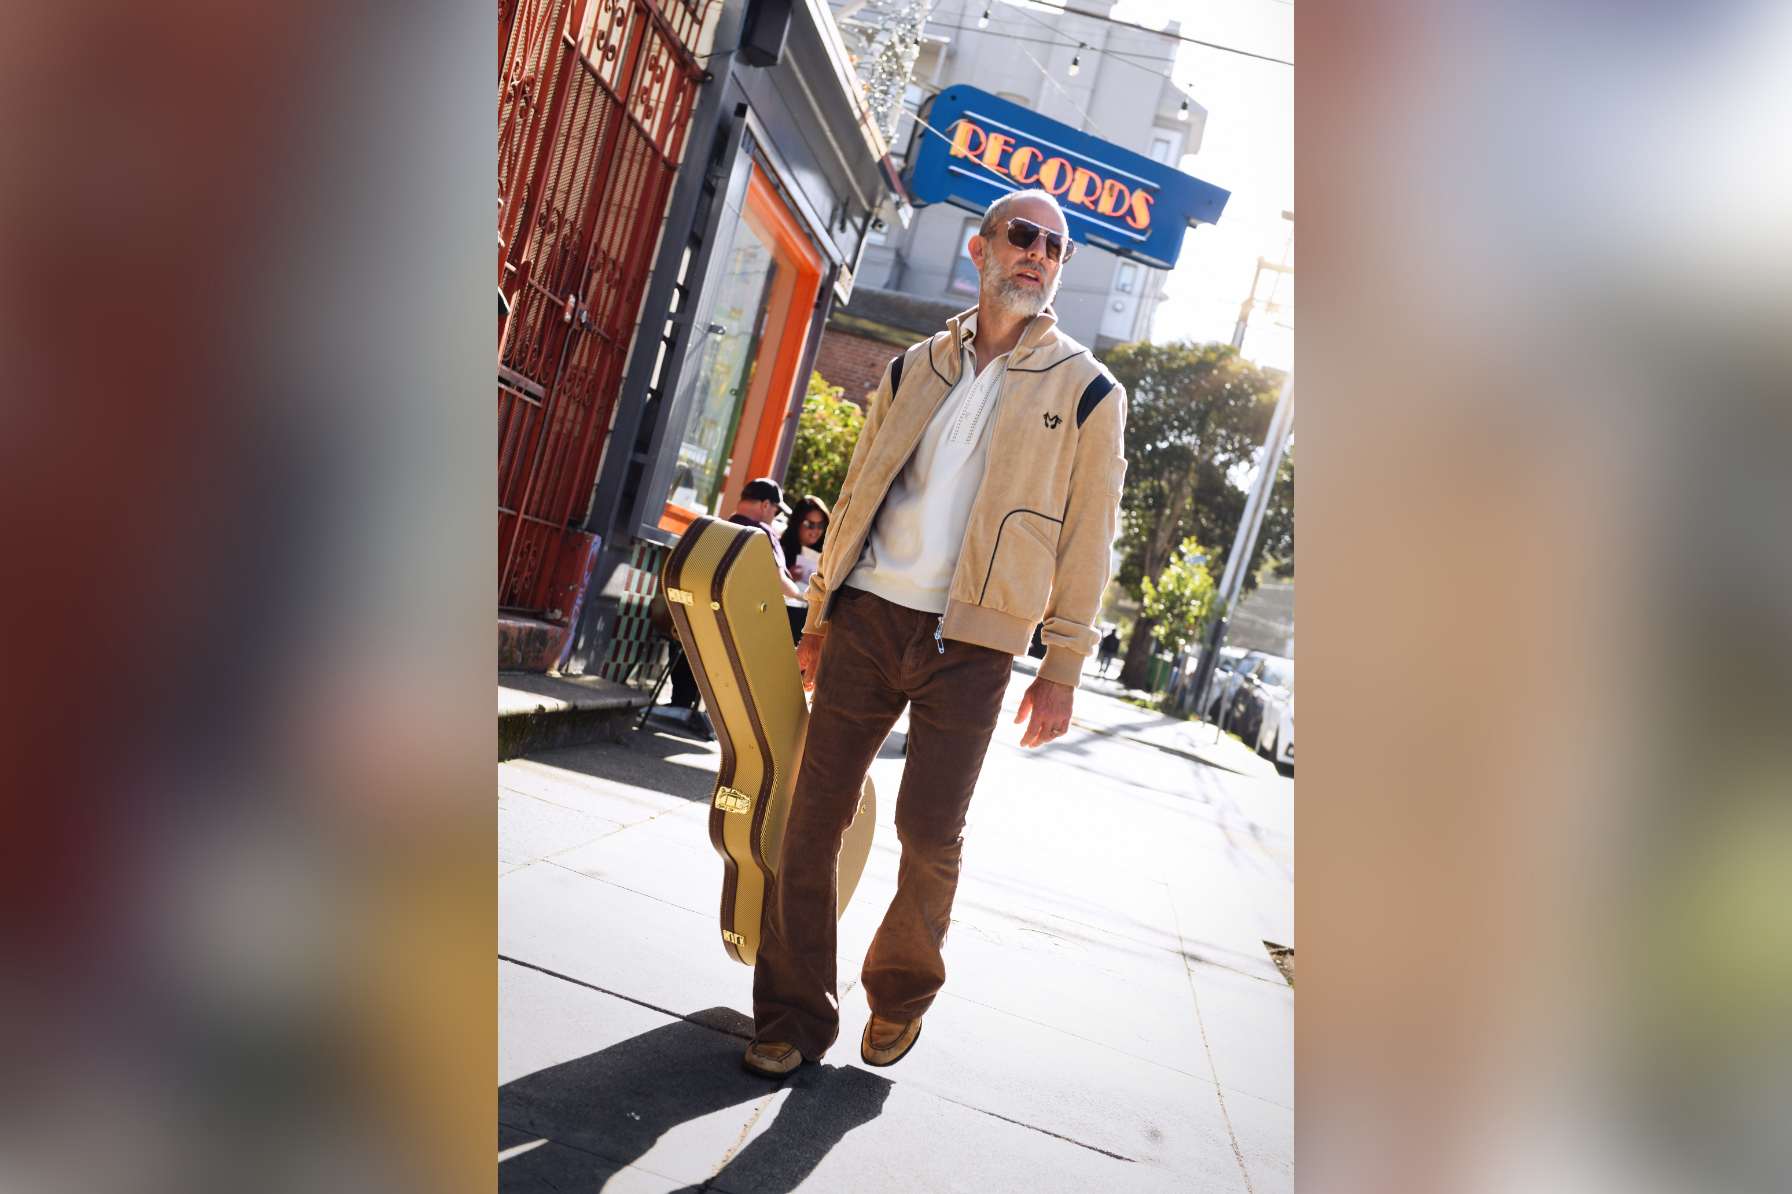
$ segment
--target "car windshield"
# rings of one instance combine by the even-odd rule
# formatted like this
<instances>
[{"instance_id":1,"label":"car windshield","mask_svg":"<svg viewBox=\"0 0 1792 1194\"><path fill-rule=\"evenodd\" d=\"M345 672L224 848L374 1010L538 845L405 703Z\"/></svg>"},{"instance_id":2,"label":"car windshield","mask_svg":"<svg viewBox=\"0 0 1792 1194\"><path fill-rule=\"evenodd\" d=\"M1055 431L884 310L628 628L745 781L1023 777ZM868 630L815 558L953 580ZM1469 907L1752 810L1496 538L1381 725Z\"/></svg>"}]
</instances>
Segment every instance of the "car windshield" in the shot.
<instances>
[{"instance_id":1,"label":"car windshield","mask_svg":"<svg viewBox=\"0 0 1792 1194\"><path fill-rule=\"evenodd\" d=\"M1264 683L1291 689L1293 682L1293 662L1289 660L1267 659L1259 676Z\"/></svg>"}]
</instances>

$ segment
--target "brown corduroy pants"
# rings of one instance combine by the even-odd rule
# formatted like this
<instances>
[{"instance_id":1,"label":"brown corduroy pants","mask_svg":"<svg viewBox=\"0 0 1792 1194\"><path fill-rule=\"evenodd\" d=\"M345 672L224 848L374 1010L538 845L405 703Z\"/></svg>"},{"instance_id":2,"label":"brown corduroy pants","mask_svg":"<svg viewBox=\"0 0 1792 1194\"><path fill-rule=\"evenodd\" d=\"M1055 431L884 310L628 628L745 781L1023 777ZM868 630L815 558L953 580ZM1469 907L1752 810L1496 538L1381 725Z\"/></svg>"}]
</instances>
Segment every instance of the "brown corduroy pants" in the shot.
<instances>
[{"instance_id":1,"label":"brown corduroy pants","mask_svg":"<svg viewBox=\"0 0 1792 1194\"><path fill-rule=\"evenodd\" d=\"M838 595L821 656L802 767L793 793L777 877L767 902L753 979L757 1039L792 1043L808 1058L820 1057L838 1036L836 893L838 852L868 768L905 705L911 706L907 757L894 813L901 850L897 890L863 964L862 979L872 1011L891 1020L911 1020L928 1010L946 978L942 953L959 874L964 822L1010 676L1013 657L992 649L947 639L943 655L933 638L938 616L896 605L873 594L848 588Z\"/></svg>"}]
</instances>

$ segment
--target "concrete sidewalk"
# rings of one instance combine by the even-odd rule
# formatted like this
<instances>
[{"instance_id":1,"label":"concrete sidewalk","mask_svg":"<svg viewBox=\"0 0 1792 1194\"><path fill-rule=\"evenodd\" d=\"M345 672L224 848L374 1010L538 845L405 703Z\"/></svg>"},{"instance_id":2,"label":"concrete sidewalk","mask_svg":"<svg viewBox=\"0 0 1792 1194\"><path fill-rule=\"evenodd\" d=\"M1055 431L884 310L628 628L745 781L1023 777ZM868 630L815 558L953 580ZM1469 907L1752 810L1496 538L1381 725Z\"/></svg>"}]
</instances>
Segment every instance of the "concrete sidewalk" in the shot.
<instances>
[{"instance_id":1,"label":"concrete sidewalk","mask_svg":"<svg viewBox=\"0 0 1792 1194\"><path fill-rule=\"evenodd\" d=\"M1263 945L1292 943L1292 785L1276 776L1256 781L1143 746L1154 716L1093 693L1078 698L1078 719L1100 729L1023 752L1010 719L1030 677L1017 669L966 831L966 862L946 954L951 976L912 1055L887 1070L864 1067L856 1049L867 1011L857 980L860 959L894 890L898 853L893 814L903 759L894 734L873 766L879 823L866 873L840 925L841 1037L824 1060L777 1084L743 1073L738 1060L750 1033L751 973L722 952L716 921L722 867L707 838L708 807L718 749L651 725L624 742L552 751L499 766L500 1189L529 1190L820 1192L1275 1191L1292 1189L1292 994Z\"/></svg>"},{"instance_id":2,"label":"concrete sidewalk","mask_svg":"<svg viewBox=\"0 0 1792 1194\"><path fill-rule=\"evenodd\" d=\"M1091 660L1080 679L1079 690L1114 699L1101 702L1078 700L1073 715L1073 724L1089 732L1120 737L1249 778L1272 778L1280 775L1275 766L1231 733L1219 733L1215 727L1203 722L1172 717L1132 702L1155 702L1158 695L1124 687L1117 679L1121 661L1115 660L1109 678L1099 677ZM1035 675L1039 661L1024 656L1016 659L1015 671Z\"/></svg>"}]
</instances>

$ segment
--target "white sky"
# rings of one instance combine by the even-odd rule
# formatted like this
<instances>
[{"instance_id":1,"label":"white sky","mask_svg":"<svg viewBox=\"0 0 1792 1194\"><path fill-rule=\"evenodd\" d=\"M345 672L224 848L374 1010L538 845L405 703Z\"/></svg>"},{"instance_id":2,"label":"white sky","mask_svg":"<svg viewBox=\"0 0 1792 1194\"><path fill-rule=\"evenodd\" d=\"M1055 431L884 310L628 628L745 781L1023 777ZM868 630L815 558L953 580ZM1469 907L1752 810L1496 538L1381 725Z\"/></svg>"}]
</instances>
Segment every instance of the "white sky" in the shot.
<instances>
[{"instance_id":1,"label":"white sky","mask_svg":"<svg viewBox=\"0 0 1792 1194\"><path fill-rule=\"evenodd\" d=\"M1249 293L1258 257L1293 265L1292 225L1281 213L1293 210L1293 68L1182 42L1172 78L1208 111L1201 149L1181 162L1182 170L1233 193L1219 222L1189 232L1178 265L1167 280L1166 297L1153 318L1152 340L1230 341L1242 301ZM1116 19L1156 28L1179 18L1183 35L1293 61L1293 5L1274 0L1118 0L1111 15ZM1289 309L1274 314L1253 310L1244 344L1243 355L1265 365L1292 370L1293 345L1292 322L1293 275L1283 276L1275 297ZM1268 296L1277 276L1266 270L1257 290L1260 300Z\"/></svg>"},{"instance_id":2,"label":"white sky","mask_svg":"<svg viewBox=\"0 0 1792 1194\"><path fill-rule=\"evenodd\" d=\"M1232 192L1220 222L1188 231L1178 265L1166 281L1165 298L1155 313L1150 335L1154 341L1230 342L1242 303L1250 292L1258 258L1293 266L1293 225L1281 213L1293 210L1293 67L1180 41L1171 79L1208 112L1200 150L1179 162L1181 170ZM1117 20L1161 30L1170 19L1181 20L1179 34L1293 62L1294 6L1287 0L1117 0L1110 15ZM1252 312L1242 350L1247 359L1289 371L1293 368L1293 276L1264 271L1258 286L1259 305ZM1050 24L1054 7L1091 8L1086 0L990 0L992 6L1023 7ZM1272 298L1284 308L1274 313L1262 310L1261 302Z\"/></svg>"}]
</instances>

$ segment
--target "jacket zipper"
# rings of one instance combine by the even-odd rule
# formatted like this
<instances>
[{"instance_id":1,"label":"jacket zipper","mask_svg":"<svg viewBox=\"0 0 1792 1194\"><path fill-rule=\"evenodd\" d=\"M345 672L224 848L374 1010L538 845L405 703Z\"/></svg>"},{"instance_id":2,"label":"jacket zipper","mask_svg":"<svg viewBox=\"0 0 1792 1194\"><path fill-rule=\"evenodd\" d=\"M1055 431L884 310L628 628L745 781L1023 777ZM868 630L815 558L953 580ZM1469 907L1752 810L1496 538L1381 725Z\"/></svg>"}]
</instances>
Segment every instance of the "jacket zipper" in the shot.
<instances>
[{"instance_id":1,"label":"jacket zipper","mask_svg":"<svg viewBox=\"0 0 1792 1194\"><path fill-rule=\"evenodd\" d=\"M843 582L846 575L850 575L852 568L857 566L858 561L862 556L865 544L869 537L872 525L869 521L866 525L864 535L857 546L851 566L846 569L834 588L830 590L823 606L823 618L825 619L831 616L832 608L840 590L840 586ZM875 511L881 508L882 503L887 496L888 492L919 446L921 438L925 435L926 424L924 422L920 432L901 461L891 473L879 494L876 503L873 507L873 522L875 518ZM961 370L962 372L962 353L959 358ZM943 655L943 645L940 651ZM892 403L895 398L892 394ZM928 352L931 354L931 347ZM937 413L937 406L934 412Z\"/></svg>"},{"instance_id":2,"label":"jacket zipper","mask_svg":"<svg viewBox=\"0 0 1792 1194\"><path fill-rule=\"evenodd\" d=\"M981 375L973 370L966 393L955 415L948 437L948 442L959 442L962 433L966 432L969 426L980 424L993 396L1001 387L1000 379L985 386L981 381ZM981 385L982 391L974 418L967 419L972 399ZM965 434L963 442L970 443L969 437ZM961 356L961 380L964 371ZM993 367L993 363L984 370ZM1004 365L1004 380L1006 369Z\"/></svg>"},{"instance_id":3,"label":"jacket zipper","mask_svg":"<svg viewBox=\"0 0 1792 1194\"><path fill-rule=\"evenodd\" d=\"M925 424L923 424L921 433L892 473L879 494L874 510L880 508L895 480L901 473L919 446L921 436L925 434ZM988 471L986 466L984 475L980 480L977 492L973 497L972 512L976 510L988 480ZM829 591L823 610L823 618L830 616L833 604L839 594L839 586ZM943 635L943 613L935 630L936 648L939 654L944 654ZM998 410L996 422L990 429L991 440L990 451L993 455L995 447L995 439L999 426L999 412ZM861 540L854 558L852 567L856 567L858 559L862 557L865 541ZM865 534L865 539L869 538L871 524L867 523ZM963 356L961 347L959 358L961 377ZM961 542L960 553L960 568L963 563L963 550ZM997 391L1005 389L1006 375ZM948 603L951 599L950 594L951 582L948 584ZM956 580L958 570L955 569L952 580ZM844 574L849 575L852 569L848 567ZM1009 358L1012 365L1012 353Z\"/></svg>"}]
</instances>

